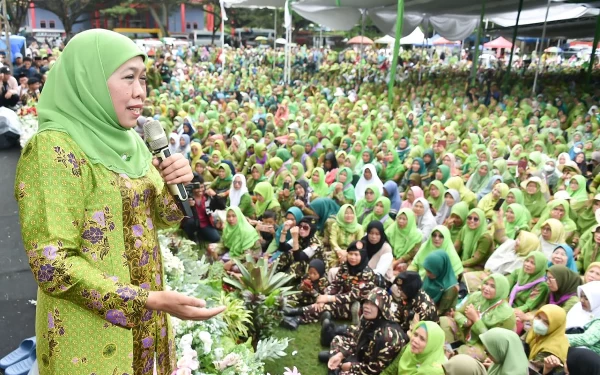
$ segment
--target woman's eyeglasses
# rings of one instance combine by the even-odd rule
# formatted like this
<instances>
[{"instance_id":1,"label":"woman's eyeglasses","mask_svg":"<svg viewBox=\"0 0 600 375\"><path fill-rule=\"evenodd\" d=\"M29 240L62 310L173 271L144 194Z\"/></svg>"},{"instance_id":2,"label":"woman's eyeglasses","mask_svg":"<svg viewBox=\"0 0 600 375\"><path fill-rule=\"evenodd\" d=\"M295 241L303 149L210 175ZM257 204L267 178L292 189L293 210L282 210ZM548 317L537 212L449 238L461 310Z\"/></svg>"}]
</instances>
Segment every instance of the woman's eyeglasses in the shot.
<instances>
[{"instance_id":1,"label":"woman's eyeglasses","mask_svg":"<svg viewBox=\"0 0 600 375\"><path fill-rule=\"evenodd\" d=\"M234 181L233 184L236 185L242 185L242 181Z\"/></svg>"},{"instance_id":2,"label":"woman's eyeglasses","mask_svg":"<svg viewBox=\"0 0 600 375\"><path fill-rule=\"evenodd\" d=\"M479 217L475 216L468 216L467 219L469 221L479 222Z\"/></svg>"},{"instance_id":3,"label":"woman's eyeglasses","mask_svg":"<svg viewBox=\"0 0 600 375\"><path fill-rule=\"evenodd\" d=\"M300 229L309 231L310 229L310 225L306 224L300 224L299 227Z\"/></svg>"}]
</instances>

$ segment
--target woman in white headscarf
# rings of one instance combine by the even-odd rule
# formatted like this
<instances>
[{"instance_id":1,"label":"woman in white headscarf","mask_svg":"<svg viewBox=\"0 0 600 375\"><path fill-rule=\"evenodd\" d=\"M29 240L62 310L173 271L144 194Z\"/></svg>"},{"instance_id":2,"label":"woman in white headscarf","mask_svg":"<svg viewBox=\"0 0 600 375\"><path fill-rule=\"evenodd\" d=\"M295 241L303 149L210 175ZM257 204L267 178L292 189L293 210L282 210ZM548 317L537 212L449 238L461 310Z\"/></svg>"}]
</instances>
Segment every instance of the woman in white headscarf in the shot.
<instances>
[{"instance_id":1,"label":"woman in white headscarf","mask_svg":"<svg viewBox=\"0 0 600 375\"><path fill-rule=\"evenodd\" d=\"M172 155L178 152L179 148L179 142L180 136L176 133L170 133L169 138L169 150L171 154Z\"/></svg>"},{"instance_id":2,"label":"woman in white headscarf","mask_svg":"<svg viewBox=\"0 0 600 375\"><path fill-rule=\"evenodd\" d=\"M255 210L253 205L251 196L249 194L246 183L246 177L242 174L235 174L233 179L229 192L227 207L239 207L245 217L252 218L255 216Z\"/></svg>"},{"instance_id":3,"label":"woman in white headscarf","mask_svg":"<svg viewBox=\"0 0 600 375\"><path fill-rule=\"evenodd\" d=\"M417 198L413 204L412 210L415 214L417 227L421 232L423 236L422 242L426 242L429 238L433 229L437 225L435 217L432 213L429 202L424 198Z\"/></svg>"},{"instance_id":4,"label":"woman in white headscarf","mask_svg":"<svg viewBox=\"0 0 600 375\"><path fill-rule=\"evenodd\" d=\"M444 201L442 205L436 215L435 218L438 225L443 225L446 219L450 216L452 208L455 204L460 202L460 195L458 191L454 189L448 189L444 195Z\"/></svg>"},{"instance_id":5,"label":"woman in white headscarf","mask_svg":"<svg viewBox=\"0 0 600 375\"><path fill-rule=\"evenodd\" d=\"M577 287L577 293L580 301L574 305L569 311L567 315L567 324L566 326L567 330L580 328L582 329L592 320L600 318L600 281L593 281Z\"/></svg>"},{"instance_id":6,"label":"woman in white headscarf","mask_svg":"<svg viewBox=\"0 0 600 375\"><path fill-rule=\"evenodd\" d=\"M364 194L367 187L374 184L376 188L378 188L380 193L383 193L383 183L379 178L377 174L375 166L372 164L367 164L363 166L361 176L355 187L355 203L364 198Z\"/></svg>"}]
</instances>

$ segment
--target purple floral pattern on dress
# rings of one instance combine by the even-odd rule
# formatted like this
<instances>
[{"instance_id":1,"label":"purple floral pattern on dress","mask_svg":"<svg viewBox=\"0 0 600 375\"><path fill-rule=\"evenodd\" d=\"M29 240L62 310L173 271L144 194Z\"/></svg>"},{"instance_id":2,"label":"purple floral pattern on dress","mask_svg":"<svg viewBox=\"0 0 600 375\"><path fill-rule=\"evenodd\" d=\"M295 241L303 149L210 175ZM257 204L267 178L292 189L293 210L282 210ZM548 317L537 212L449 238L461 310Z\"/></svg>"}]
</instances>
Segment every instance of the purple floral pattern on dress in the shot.
<instances>
[{"instance_id":1,"label":"purple floral pattern on dress","mask_svg":"<svg viewBox=\"0 0 600 375\"><path fill-rule=\"evenodd\" d=\"M54 276L55 268L50 264L45 264L40 267L40 268L37 273L37 279L42 282L50 282L53 280Z\"/></svg>"},{"instance_id":2,"label":"purple floral pattern on dress","mask_svg":"<svg viewBox=\"0 0 600 375\"><path fill-rule=\"evenodd\" d=\"M57 254L57 248L54 246L50 245L43 248L43 255L49 260L53 260L56 258Z\"/></svg>"},{"instance_id":3,"label":"purple floral pattern on dress","mask_svg":"<svg viewBox=\"0 0 600 375\"><path fill-rule=\"evenodd\" d=\"M106 315L106 319L110 322L116 325L120 325L124 327L127 327L127 320L123 311L116 309L112 309L107 311Z\"/></svg>"},{"instance_id":4,"label":"purple floral pattern on dress","mask_svg":"<svg viewBox=\"0 0 600 375\"><path fill-rule=\"evenodd\" d=\"M67 168L71 168L71 171L74 176L78 177L82 176L81 166L86 164L86 159L78 159L73 152L68 152L68 153L59 146L54 146L54 152L56 153L55 157L55 161L62 164Z\"/></svg>"},{"instance_id":5,"label":"purple floral pattern on dress","mask_svg":"<svg viewBox=\"0 0 600 375\"><path fill-rule=\"evenodd\" d=\"M133 289L127 286L124 286L124 287L117 289L117 294L122 298L124 302L127 302L134 299L137 295L137 292Z\"/></svg>"},{"instance_id":6,"label":"purple floral pattern on dress","mask_svg":"<svg viewBox=\"0 0 600 375\"><path fill-rule=\"evenodd\" d=\"M104 259L110 250L110 244L108 238L109 233L113 231L115 227L112 214L109 207L105 206L103 210L95 211L90 215L90 219L83 222L82 239L88 242L89 246L83 246L81 250L85 253L89 253L92 260L97 261L99 257L102 261ZM79 226L79 222L75 221L72 225Z\"/></svg>"},{"instance_id":7,"label":"purple floral pattern on dress","mask_svg":"<svg viewBox=\"0 0 600 375\"><path fill-rule=\"evenodd\" d=\"M143 235L144 231L143 226L138 224L137 224L132 227L133 235L136 237L140 237Z\"/></svg>"},{"instance_id":8,"label":"purple floral pattern on dress","mask_svg":"<svg viewBox=\"0 0 600 375\"><path fill-rule=\"evenodd\" d=\"M91 228L83 232L82 237L84 239L90 242L95 245L99 243L103 240L104 236L104 235L101 229L97 227L91 227Z\"/></svg>"},{"instance_id":9,"label":"purple floral pattern on dress","mask_svg":"<svg viewBox=\"0 0 600 375\"><path fill-rule=\"evenodd\" d=\"M150 348L154 343L154 339L151 337L147 337L142 340L142 344L144 348Z\"/></svg>"}]
</instances>

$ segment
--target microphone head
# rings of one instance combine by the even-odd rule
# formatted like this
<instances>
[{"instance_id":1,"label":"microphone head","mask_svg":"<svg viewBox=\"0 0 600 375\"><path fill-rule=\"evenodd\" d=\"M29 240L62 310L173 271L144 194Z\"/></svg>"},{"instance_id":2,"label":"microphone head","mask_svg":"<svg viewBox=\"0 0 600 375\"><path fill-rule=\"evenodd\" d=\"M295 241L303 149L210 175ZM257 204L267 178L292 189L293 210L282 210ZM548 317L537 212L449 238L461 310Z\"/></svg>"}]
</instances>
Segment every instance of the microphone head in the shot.
<instances>
[{"instance_id":1,"label":"microphone head","mask_svg":"<svg viewBox=\"0 0 600 375\"><path fill-rule=\"evenodd\" d=\"M160 122L155 120L145 121L145 123L143 126L144 134L144 138L149 146L150 150L154 152L168 147L168 140L164 130Z\"/></svg>"},{"instance_id":2,"label":"microphone head","mask_svg":"<svg viewBox=\"0 0 600 375\"><path fill-rule=\"evenodd\" d=\"M142 116L139 116L137 120L137 122L138 126L143 127L146 122L148 121L146 117Z\"/></svg>"}]
</instances>

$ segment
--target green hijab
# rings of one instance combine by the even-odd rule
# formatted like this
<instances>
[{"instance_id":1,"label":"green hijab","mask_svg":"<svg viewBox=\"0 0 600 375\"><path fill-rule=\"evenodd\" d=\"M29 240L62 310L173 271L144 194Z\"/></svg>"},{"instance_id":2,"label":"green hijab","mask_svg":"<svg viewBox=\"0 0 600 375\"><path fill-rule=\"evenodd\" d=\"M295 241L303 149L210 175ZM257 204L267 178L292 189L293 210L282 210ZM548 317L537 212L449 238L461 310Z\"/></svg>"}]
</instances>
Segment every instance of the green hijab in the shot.
<instances>
[{"instance_id":1,"label":"green hijab","mask_svg":"<svg viewBox=\"0 0 600 375\"><path fill-rule=\"evenodd\" d=\"M575 191L572 190L570 186L570 180L566 190L569 194L573 202L586 201L588 200L588 195L586 189L586 178L581 175L575 175L572 179L576 180L578 184L578 189Z\"/></svg>"},{"instance_id":2,"label":"green hijab","mask_svg":"<svg viewBox=\"0 0 600 375\"><path fill-rule=\"evenodd\" d=\"M462 219L462 226L453 226L450 230L451 235L454 240L458 239L458 235L466 223L466 219L468 215L469 211L469 205L465 202L458 202L453 205L451 211L450 215L454 214Z\"/></svg>"},{"instance_id":3,"label":"green hijab","mask_svg":"<svg viewBox=\"0 0 600 375\"><path fill-rule=\"evenodd\" d=\"M568 201L563 199L556 199L548 203L536 225L534 227L532 231L540 235L542 224L545 223L550 217L551 211L558 206L562 206L564 211L564 215L560 221L564 227L564 231L568 233L577 230L577 224L571 219L570 215L570 206Z\"/></svg>"},{"instance_id":4,"label":"green hijab","mask_svg":"<svg viewBox=\"0 0 600 375\"><path fill-rule=\"evenodd\" d=\"M477 194L484 190L487 186L493 173L489 163L484 161L479 163L473 172L469 180L466 185L468 189ZM487 167L487 174L482 177L479 173L479 169L482 167Z\"/></svg>"},{"instance_id":5,"label":"green hijab","mask_svg":"<svg viewBox=\"0 0 600 375\"><path fill-rule=\"evenodd\" d=\"M256 209L256 214L258 217L263 215L266 210L272 208L280 206L279 202L274 198L274 193L272 185L268 181L264 181L257 184L254 189L254 193L260 195L264 198L264 202L257 201L255 205Z\"/></svg>"},{"instance_id":6,"label":"green hijab","mask_svg":"<svg viewBox=\"0 0 600 375\"><path fill-rule=\"evenodd\" d=\"M107 82L111 75L123 64L138 55L145 61L147 56L142 53L132 40L120 34L107 30L93 29L80 33L72 38L48 74L48 78L38 104L39 122L39 132L51 130L67 133L79 146L92 164L100 164L112 171L125 174L131 178L138 178L146 175L151 165L152 156L144 142L134 129L128 129L120 125L109 93Z\"/></svg>"},{"instance_id":7,"label":"green hijab","mask_svg":"<svg viewBox=\"0 0 600 375\"><path fill-rule=\"evenodd\" d=\"M336 223L344 232L353 234L360 230L362 226L358 222L355 207L349 204L344 204L339 210L336 215ZM344 217L345 213L348 208L352 210L354 214L354 218L351 223L347 223Z\"/></svg>"},{"instance_id":8,"label":"green hijab","mask_svg":"<svg viewBox=\"0 0 600 375\"><path fill-rule=\"evenodd\" d=\"M456 251L449 231L447 227L440 225L433 228L431 233L438 232L442 234L445 239L440 247L435 246L432 241L432 236L424 243L422 245L414 258L411 266L416 267L422 278L426 277L426 271L423 265L426 257L435 250L443 250L448 254L456 277L463 273L463 266L461 260Z\"/></svg>"},{"instance_id":9,"label":"green hijab","mask_svg":"<svg viewBox=\"0 0 600 375\"><path fill-rule=\"evenodd\" d=\"M437 277L434 280L426 276L423 282L423 290L437 303L439 302L444 292L451 287L455 286L458 282L448 255L444 250L438 250L429 254L424 261L424 268Z\"/></svg>"},{"instance_id":10,"label":"green hijab","mask_svg":"<svg viewBox=\"0 0 600 375\"><path fill-rule=\"evenodd\" d=\"M516 279L519 285L524 285L534 281L546 275L548 263L548 260L546 255L540 251L533 251L526 256L525 259L533 258L535 265L535 270L533 274L528 274L521 268L517 270L516 269L517 275ZM530 293L530 290L526 291Z\"/></svg>"},{"instance_id":11,"label":"green hijab","mask_svg":"<svg viewBox=\"0 0 600 375\"><path fill-rule=\"evenodd\" d=\"M442 181L437 180L433 180L430 185L430 189L431 189L431 185L435 186L439 191L439 195L438 198L434 198L430 196L426 199L435 210L437 213L441 207L444 202L444 198L446 191L446 189L442 182Z\"/></svg>"},{"instance_id":12,"label":"green hijab","mask_svg":"<svg viewBox=\"0 0 600 375\"><path fill-rule=\"evenodd\" d=\"M309 183L310 186L316 194L320 197L326 197L329 191L329 187L325 181L325 173L322 167L318 167L313 169L312 174L310 178ZM319 177L319 183L314 183L312 179L312 175L314 175L314 173L318 173Z\"/></svg>"},{"instance_id":13,"label":"green hijab","mask_svg":"<svg viewBox=\"0 0 600 375\"><path fill-rule=\"evenodd\" d=\"M508 193L507 195L512 194L515 200L514 204L515 203L520 204L524 206L524 195L522 190L518 188L511 188ZM509 204L505 201L502 207L505 212L509 205Z\"/></svg>"},{"instance_id":14,"label":"green hijab","mask_svg":"<svg viewBox=\"0 0 600 375\"><path fill-rule=\"evenodd\" d=\"M442 174L442 177L441 182L444 183L450 178L450 174L451 172L450 167L444 164L440 164L442 165L438 165L438 170L440 170Z\"/></svg>"},{"instance_id":15,"label":"green hijab","mask_svg":"<svg viewBox=\"0 0 600 375\"><path fill-rule=\"evenodd\" d=\"M523 193L524 199L524 204L531 214L532 218L539 218L547 204L546 200L542 191L543 188L539 181L532 178L527 180L522 183L523 188L526 188L527 184L530 182L536 183L538 187L536 193L531 195L525 192Z\"/></svg>"},{"instance_id":16,"label":"green hijab","mask_svg":"<svg viewBox=\"0 0 600 375\"><path fill-rule=\"evenodd\" d=\"M478 242L481 238L487 231L487 223L485 213L479 207L474 209L470 210L467 216L476 215L479 219L479 226L473 230L469 228L468 224L465 224L461 230L458 236L460 242L462 246L462 260L465 261L473 257L478 246Z\"/></svg>"},{"instance_id":17,"label":"green hijab","mask_svg":"<svg viewBox=\"0 0 600 375\"><path fill-rule=\"evenodd\" d=\"M528 210L522 204L516 203L508 205L507 209L510 209L514 213L515 219L512 223L507 221L505 217L505 233L507 237L514 240L516 237L517 231L522 230L529 230L529 222L531 221L531 217Z\"/></svg>"},{"instance_id":18,"label":"green hijab","mask_svg":"<svg viewBox=\"0 0 600 375\"><path fill-rule=\"evenodd\" d=\"M416 330L422 327L427 333L427 343L423 351L419 354L413 354L409 344L401 357L398 368L398 374L405 375L443 375L444 371L442 365L447 361L444 350L445 334L441 327L436 323L429 321L422 321L417 324L413 330L413 335Z\"/></svg>"},{"instance_id":19,"label":"green hijab","mask_svg":"<svg viewBox=\"0 0 600 375\"><path fill-rule=\"evenodd\" d=\"M222 240L225 247L229 249L230 256L233 258L237 258L241 256L243 252L253 247L259 239L258 231L248 222L239 207L229 207L226 212L234 211L237 218L237 224L232 226L227 221L223 230Z\"/></svg>"},{"instance_id":20,"label":"green hijab","mask_svg":"<svg viewBox=\"0 0 600 375\"><path fill-rule=\"evenodd\" d=\"M518 335L513 331L502 328L493 328L479 336L487 351L496 361L488 370L487 375L527 375L529 363L528 359L523 349L523 345Z\"/></svg>"},{"instance_id":21,"label":"green hijab","mask_svg":"<svg viewBox=\"0 0 600 375\"><path fill-rule=\"evenodd\" d=\"M393 250L394 259L399 259L408 253L418 244L422 243L422 234L417 227L415 214L411 209L405 208L398 211L396 218L396 223L388 228L385 232L387 238ZM407 219L407 224L405 228L400 228L397 223L398 219L403 214Z\"/></svg>"}]
</instances>

